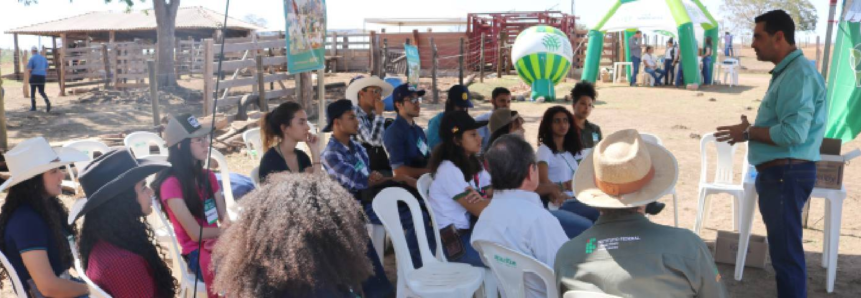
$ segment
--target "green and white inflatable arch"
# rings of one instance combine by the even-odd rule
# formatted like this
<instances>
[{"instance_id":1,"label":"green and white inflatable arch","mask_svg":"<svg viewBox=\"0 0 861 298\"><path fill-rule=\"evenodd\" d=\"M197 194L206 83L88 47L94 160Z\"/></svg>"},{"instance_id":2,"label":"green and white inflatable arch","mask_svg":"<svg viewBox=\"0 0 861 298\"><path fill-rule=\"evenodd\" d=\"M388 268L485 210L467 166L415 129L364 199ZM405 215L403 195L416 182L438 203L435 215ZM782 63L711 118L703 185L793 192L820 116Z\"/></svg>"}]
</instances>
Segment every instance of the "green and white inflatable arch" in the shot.
<instances>
[{"instance_id":1,"label":"green and white inflatable arch","mask_svg":"<svg viewBox=\"0 0 861 298\"><path fill-rule=\"evenodd\" d=\"M683 70L684 74L700 73L698 62L698 49L694 26L699 25L703 28L705 37L712 37L712 70L717 57L717 48L719 35L718 24L699 0L617 0L601 21L588 33L588 42L586 59L581 80L595 82L598 76L603 47L604 35L608 32L625 32L625 39L626 59L630 62L630 54L628 42L637 30L664 30L677 32ZM685 85L695 84L700 85L700 75L684 75Z\"/></svg>"}]
</instances>

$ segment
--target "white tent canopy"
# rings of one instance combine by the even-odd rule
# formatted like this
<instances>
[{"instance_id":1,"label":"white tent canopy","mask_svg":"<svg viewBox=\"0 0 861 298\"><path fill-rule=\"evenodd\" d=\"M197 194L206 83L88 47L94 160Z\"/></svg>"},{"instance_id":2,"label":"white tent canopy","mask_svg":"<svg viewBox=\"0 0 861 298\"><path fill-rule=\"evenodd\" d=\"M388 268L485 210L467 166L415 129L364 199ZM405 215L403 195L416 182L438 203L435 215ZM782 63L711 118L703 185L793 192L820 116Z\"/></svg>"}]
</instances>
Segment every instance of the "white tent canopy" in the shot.
<instances>
[{"instance_id":1,"label":"white tent canopy","mask_svg":"<svg viewBox=\"0 0 861 298\"><path fill-rule=\"evenodd\" d=\"M842 20L850 22L861 22L861 1L857 0L847 0L847 3L845 3Z\"/></svg>"},{"instance_id":2,"label":"white tent canopy","mask_svg":"<svg viewBox=\"0 0 861 298\"><path fill-rule=\"evenodd\" d=\"M616 32L636 28L642 30L665 30L671 32L676 32L679 24L675 21L666 0L639 0L623 4L604 25L600 30L606 32ZM694 3L689 0L681 0L692 22L696 25L703 24L711 24L705 13Z\"/></svg>"}]
</instances>

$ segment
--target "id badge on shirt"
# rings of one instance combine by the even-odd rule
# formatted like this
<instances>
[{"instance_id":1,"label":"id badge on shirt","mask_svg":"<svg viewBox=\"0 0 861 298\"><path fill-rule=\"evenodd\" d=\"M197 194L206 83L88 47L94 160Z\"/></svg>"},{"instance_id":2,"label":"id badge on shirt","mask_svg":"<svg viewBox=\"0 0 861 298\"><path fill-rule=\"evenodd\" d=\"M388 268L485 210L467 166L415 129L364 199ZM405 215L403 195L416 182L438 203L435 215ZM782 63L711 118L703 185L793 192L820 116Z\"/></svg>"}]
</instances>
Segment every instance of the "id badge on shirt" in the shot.
<instances>
[{"instance_id":1,"label":"id badge on shirt","mask_svg":"<svg viewBox=\"0 0 861 298\"><path fill-rule=\"evenodd\" d=\"M592 135L593 139L593 143L594 142L596 143L600 141L600 138L598 133L597 132L593 132Z\"/></svg>"},{"instance_id":2,"label":"id badge on shirt","mask_svg":"<svg viewBox=\"0 0 861 298\"><path fill-rule=\"evenodd\" d=\"M358 159L355 164L354 166L354 170L360 172L365 176L367 176L369 175L367 167L361 159Z\"/></svg>"},{"instance_id":3,"label":"id badge on shirt","mask_svg":"<svg viewBox=\"0 0 861 298\"><path fill-rule=\"evenodd\" d=\"M207 199L204 203L204 208L206 219L206 221L210 224L215 224L218 220L218 212L216 206L215 200L211 198Z\"/></svg>"},{"instance_id":4,"label":"id badge on shirt","mask_svg":"<svg viewBox=\"0 0 861 298\"><path fill-rule=\"evenodd\" d=\"M417 142L417 146L420 151L423 154L421 155L427 156L428 154L428 146L420 137Z\"/></svg>"}]
</instances>

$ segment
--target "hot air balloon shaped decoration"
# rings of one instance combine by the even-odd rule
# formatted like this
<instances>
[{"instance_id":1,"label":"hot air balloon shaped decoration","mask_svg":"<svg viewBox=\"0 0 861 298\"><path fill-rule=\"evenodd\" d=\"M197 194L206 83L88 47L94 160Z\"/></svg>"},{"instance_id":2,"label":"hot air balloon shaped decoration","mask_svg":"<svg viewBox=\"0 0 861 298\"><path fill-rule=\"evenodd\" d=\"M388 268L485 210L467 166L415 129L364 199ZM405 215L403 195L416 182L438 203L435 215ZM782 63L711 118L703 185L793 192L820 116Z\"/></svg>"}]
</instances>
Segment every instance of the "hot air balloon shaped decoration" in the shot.
<instances>
[{"instance_id":1,"label":"hot air balloon shaped decoration","mask_svg":"<svg viewBox=\"0 0 861 298\"><path fill-rule=\"evenodd\" d=\"M567 74L571 66L573 58L572 46L567 36L560 30L550 26L541 25L531 27L521 32L517 37L512 49L512 61L520 78L532 87L531 100L540 102L545 101L550 102L555 101L555 87Z\"/></svg>"}]
</instances>

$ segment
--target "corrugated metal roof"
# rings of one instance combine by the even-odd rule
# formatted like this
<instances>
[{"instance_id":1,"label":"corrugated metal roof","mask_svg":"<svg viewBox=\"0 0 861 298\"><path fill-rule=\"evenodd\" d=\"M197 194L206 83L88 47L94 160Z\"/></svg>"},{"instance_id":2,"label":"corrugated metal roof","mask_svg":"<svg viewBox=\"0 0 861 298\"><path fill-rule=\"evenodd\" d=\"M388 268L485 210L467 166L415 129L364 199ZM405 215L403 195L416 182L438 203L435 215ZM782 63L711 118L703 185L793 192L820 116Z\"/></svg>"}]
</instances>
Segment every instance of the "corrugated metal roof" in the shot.
<instances>
[{"instance_id":1,"label":"corrugated metal roof","mask_svg":"<svg viewBox=\"0 0 861 298\"><path fill-rule=\"evenodd\" d=\"M12 29L5 32L6 34L49 35L57 35L61 33L86 32L103 32L114 31L118 32L133 31L144 31L155 30L156 26L155 12L151 10L145 11L135 11L130 13L109 11L92 12L58 20ZM215 29L219 28L224 19L224 15L203 7L182 7L177 11L176 24L176 29ZM264 31L266 28L232 18L228 18L227 29Z\"/></svg>"}]
</instances>

